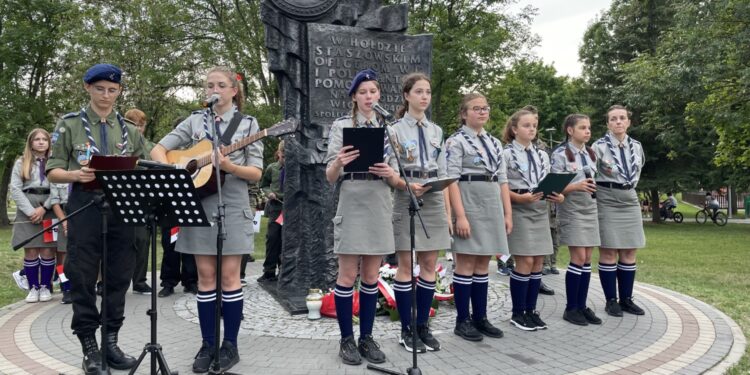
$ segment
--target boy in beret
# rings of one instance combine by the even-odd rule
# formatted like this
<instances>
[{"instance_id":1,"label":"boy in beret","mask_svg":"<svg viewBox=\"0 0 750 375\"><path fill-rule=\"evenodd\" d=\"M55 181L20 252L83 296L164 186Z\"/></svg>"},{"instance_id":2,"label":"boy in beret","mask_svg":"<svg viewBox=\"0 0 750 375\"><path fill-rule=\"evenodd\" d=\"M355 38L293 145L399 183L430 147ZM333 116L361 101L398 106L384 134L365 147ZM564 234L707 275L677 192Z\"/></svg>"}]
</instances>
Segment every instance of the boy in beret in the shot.
<instances>
[{"instance_id":1,"label":"boy in beret","mask_svg":"<svg viewBox=\"0 0 750 375\"><path fill-rule=\"evenodd\" d=\"M125 354L117 345L119 331L123 324L125 296L135 267L134 230L119 224L113 219L107 220L108 263L106 267L107 295L103 302L107 309L107 320L102 323L96 304L95 286L102 257L101 224L101 215L99 206L92 206L69 220L68 254L65 267L67 276L71 282L73 314L71 327L81 342L83 354L82 368L85 374L110 373L103 364L103 359L114 369L130 369L137 363L134 358ZM49 181L57 183L71 183L71 188L67 208L68 212L75 211L93 200L101 191L84 190L83 184L95 180L94 170L88 167L92 155L144 156L144 142L138 130L114 109L115 102L122 90L121 82L122 72L118 67L108 64L97 64L88 69L83 78L84 87L90 98L89 103L79 111L66 114L56 125L53 139L57 139L53 146L46 170ZM95 334L101 324L106 324L107 331L103 338L106 344L106 358L102 358Z\"/></svg>"}]
</instances>

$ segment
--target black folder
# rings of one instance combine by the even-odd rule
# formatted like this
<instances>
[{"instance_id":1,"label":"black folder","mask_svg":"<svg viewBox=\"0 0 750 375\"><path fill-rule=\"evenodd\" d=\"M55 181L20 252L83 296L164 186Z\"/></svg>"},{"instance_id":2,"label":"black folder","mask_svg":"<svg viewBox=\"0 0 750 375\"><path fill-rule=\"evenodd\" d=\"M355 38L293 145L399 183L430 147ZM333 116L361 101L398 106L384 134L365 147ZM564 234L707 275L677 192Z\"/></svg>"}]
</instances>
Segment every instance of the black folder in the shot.
<instances>
[{"instance_id":1,"label":"black folder","mask_svg":"<svg viewBox=\"0 0 750 375\"><path fill-rule=\"evenodd\" d=\"M539 184L537 188L534 189L533 193L542 192L544 197L550 195L554 192L558 193L562 193L565 188L572 180L576 175L575 173L549 173Z\"/></svg>"},{"instance_id":2,"label":"black folder","mask_svg":"<svg viewBox=\"0 0 750 375\"><path fill-rule=\"evenodd\" d=\"M344 167L344 173L361 172L368 172L370 167L377 163L383 162L384 148L384 128L343 128L343 146L351 146L360 152L358 157Z\"/></svg>"},{"instance_id":3,"label":"black folder","mask_svg":"<svg viewBox=\"0 0 750 375\"><path fill-rule=\"evenodd\" d=\"M459 179L457 178L444 178L440 179L433 180L426 182L421 186L425 187L429 186L433 187L427 193L441 191L443 190L453 183Z\"/></svg>"}]
</instances>

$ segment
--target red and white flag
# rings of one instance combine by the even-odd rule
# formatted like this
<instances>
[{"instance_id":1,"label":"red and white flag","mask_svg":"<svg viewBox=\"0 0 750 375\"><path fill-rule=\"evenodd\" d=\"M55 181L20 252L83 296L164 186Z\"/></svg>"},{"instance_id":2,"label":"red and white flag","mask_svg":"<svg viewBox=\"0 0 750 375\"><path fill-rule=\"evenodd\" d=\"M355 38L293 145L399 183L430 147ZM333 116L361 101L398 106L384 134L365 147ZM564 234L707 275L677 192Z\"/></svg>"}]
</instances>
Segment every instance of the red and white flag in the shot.
<instances>
[{"instance_id":1,"label":"red and white flag","mask_svg":"<svg viewBox=\"0 0 750 375\"><path fill-rule=\"evenodd\" d=\"M283 226L284 222L283 213L283 211L275 221L278 224Z\"/></svg>"},{"instance_id":2,"label":"red and white flag","mask_svg":"<svg viewBox=\"0 0 750 375\"><path fill-rule=\"evenodd\" d=\"M57 242L58 238L58 230L59 226L58 226L50 230L45 231L43 235L43 239L45 243ZM59 221L58 219L44 219L42 222L44 230L45 229L49 228L53 225Z\"/></svg>"},{"instance_id":3,"label":"red and white flag","mask_svg":"<svg viewBox=\"0 0 750 375\"><path fill-rule=\"evenodd\" d=\"M170 231L170 243L174 243L177 241L179 232L180 231L179 227L172 227Z\"/></svg>"},{"instance_id":4,"label":"red and white flag","mask_svg":"<svg viewBox=\"0 0 750 375\"><path fill-rule=\"evenodd\" d=\"M57 274L58 272L58 277L61 283L67 282L68 280L64 273L64 266L61 264L56 266Z\"/></svg>"}]
</instances>

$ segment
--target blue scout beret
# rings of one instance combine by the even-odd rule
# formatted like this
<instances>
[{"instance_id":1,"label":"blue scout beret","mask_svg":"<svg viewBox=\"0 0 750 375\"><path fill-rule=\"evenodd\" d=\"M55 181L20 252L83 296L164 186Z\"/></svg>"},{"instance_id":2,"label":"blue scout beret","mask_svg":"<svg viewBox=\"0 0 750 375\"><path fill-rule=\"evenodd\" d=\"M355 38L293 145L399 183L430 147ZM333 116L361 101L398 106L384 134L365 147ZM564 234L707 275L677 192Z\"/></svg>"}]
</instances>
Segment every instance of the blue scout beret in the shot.
<instances>
[{"instance_id":1,"label":"blue scout beret","mask_svg":"<svg viewBox=\"0 0 750 375\"><path fill-rule=\"evenodd\" d=\"M96 64L87 70L84 76L83 81L88 84L90 84L99 81L104 80L119 84L121 81L121 77L122 73L121 69L116 66L109 64Z\"/></svg>"},{"instance_id":2,"label":"blue scout beret","mask_svg":"<svg viewBox=\"0 0 750 375\"><path fill-rule=\"evenodd\" d=\"M377 73L373 70L368 68L357 73L352 81L352 83L348 93L350 97L355 93L358 87L362 82L369 81L377 81Z\"/></svg>"}]
</instances>

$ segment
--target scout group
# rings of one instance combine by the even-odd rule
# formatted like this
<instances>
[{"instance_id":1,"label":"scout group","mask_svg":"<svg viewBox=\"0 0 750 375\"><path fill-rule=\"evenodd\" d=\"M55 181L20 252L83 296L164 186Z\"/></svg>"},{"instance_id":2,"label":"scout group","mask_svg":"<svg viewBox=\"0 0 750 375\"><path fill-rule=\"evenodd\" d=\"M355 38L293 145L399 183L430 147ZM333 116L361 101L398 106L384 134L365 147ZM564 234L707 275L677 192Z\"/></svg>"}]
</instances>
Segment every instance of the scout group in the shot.
<instances>
[{"instance_id":1,"label":"scout group","mask_svg":"<svg viewBox=\"0 0 750 375\"><path fill-rule=\"evenodd\" d=\"M412 192L423 202L420 214L430 238L420 229L414 234L419 274L416 280L416 331L411 330L412 269L399 266L393 287L402 330L398 342L409 352L439 351L442 347L429 328L429 310L433 299L438 250L450 250L455 256L453 283L456 310L455 335L469 341L503 337L503 332L486 318L490 259L498 254L511 254L516 264L509 277L512 306L511 325L525 332L548 329L536 309L544 258L553 252L548 209L556 209L560 244L568 246L571 258L565 276L566 307L562 319L579 327L603 322L587 304L593 248L599 247L599 275L606 302L604 312L614 317L645 312L632 300L636 268L636 250L646 245L636 188L645 160L641 144L627 135L631 115L624 106L614 105L606 113L607 134L591 143L591 120L585 114L570 114L561 122L565 141L552 151L538 140L538 112L530 105L510 115L500 140L485 130L491 111L487 98L479 93L465 94L459 108L459 129L449 137L425 115L431 103L431 80L422 72L403 76L401 105L389 127L384 116L373 108L381 95L377 72L367 68L354 76L348 93L352 101L352 113L332 123L326 159L326 179L340 191L333 223L334 252L339 259L334 298L341 335L339 355L344 364L383 363L387 359L372 335L378 293L377 278L385 256L395 253L400 265L410 265L409 197L405 180L398 171L399 160ZM114 109L121 91L122 70L111 64L96 64L86 71L82 84L91 100L80 109L61 117L51 134L40 128L30 132L23 155L14 166L10 189L18 208L12 242L16 244L42 229L44 218L61 218L91 202L101 191L83 188L96 177L88 164L93 155L136 156L167 164L169 151L188 148L215 133L237 139L259 132L257 119L241 113L244 99L240 77L226 66L209 69L204 86L206 96L218 98L213 108L217 118L210 118L208 109L194 112L151 148L135 125ZM240 274L243 256L253 251L248 183L258 182L263 174L263 144L257 141L238 152L218 156L215 161L227 175L221 192L226 208L226 238L223 245L221 292L216 293L216 226L181 228L175 251L194 256L198 276L196 300L202 340L191 369L196 373L207 372L214 358L213 343L222 338L219 360L222 372L239 363L237 340L244 300ZM102 254L101 215L97 207L70 218L60 231L58 241L67 236L67 256L64 261L63 294L73 307L72 330L82 343L83 369L86 374L100 374L103 360L114 369L131 369L137 361L118 347L118 333L123 324L125 296L135 267L134 230L109 220L107 224L108 253L106 305L109 317L102 322L96 304L96 287ZM24 262L31 298L49 301L56 253L41 239L26 244ZM384 145L383 159L364 172L345 172L345 167L360 156L360 151L343 144L343 128L386 128L383 139L371 139ZM568 173L576 175L564 189L546 196L534 190L549 173ZM352 319L354 284L359 276L359 337L355 340ZM430 191L425 182L452 177L458 180L441 191ZM102 358L95 332L103 324L107 326L106 358ZM224 337L214 330L216 303L221 303ZM218 205L217 193L202 198L203 209L212 213ZM284 169L273 175L283 187ZM273 267L262 278L273 279ZM236 112L240 123L230 126Z\"/></svg>"}]
</instances>

